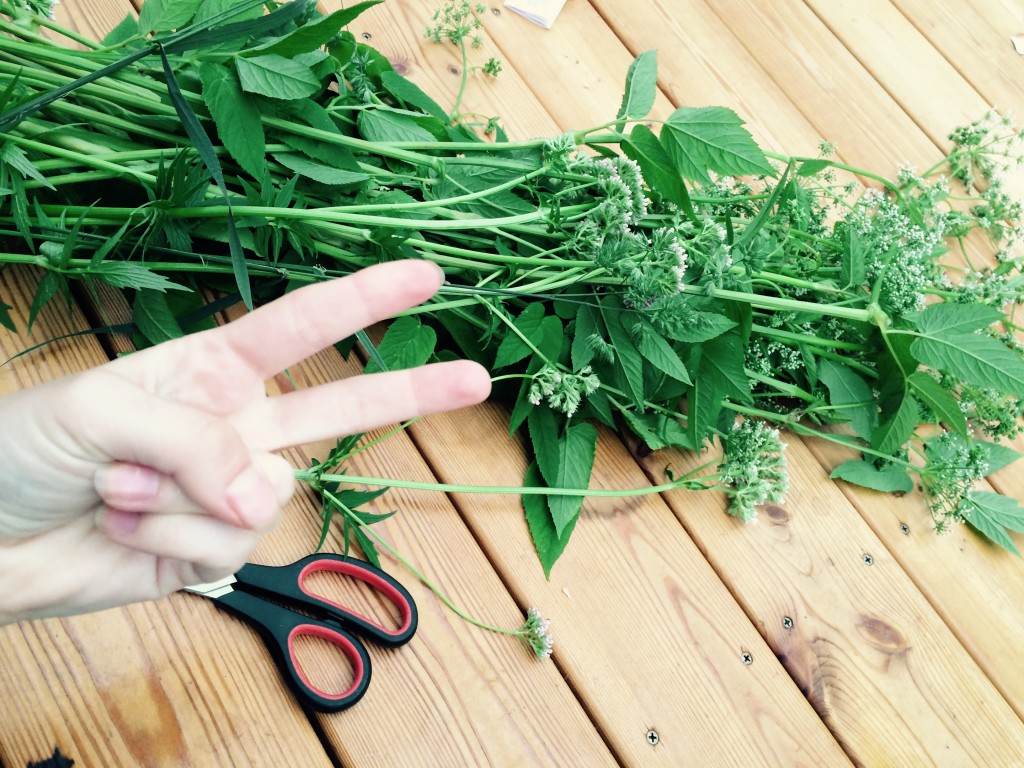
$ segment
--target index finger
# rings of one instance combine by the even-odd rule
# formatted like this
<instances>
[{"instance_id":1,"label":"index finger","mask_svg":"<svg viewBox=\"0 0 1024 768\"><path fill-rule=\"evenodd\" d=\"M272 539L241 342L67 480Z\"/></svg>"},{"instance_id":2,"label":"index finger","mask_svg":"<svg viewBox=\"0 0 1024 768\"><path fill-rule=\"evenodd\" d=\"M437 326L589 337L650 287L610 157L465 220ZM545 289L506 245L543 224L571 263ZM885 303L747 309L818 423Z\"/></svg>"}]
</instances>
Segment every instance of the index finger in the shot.
<instances>
[{"instance_id":1,"label":"index finger","mask_svg":"<svg viewBox=\"0 0 1024 768\"><path fill-rule=\"evenodd\" d=\"M423 260L406 260L373 265L347 277L303 287L226 325L212 331L208 342L223 345L225 352L242 360L264 380L363 328L423 302L435 294L443 281L443 273L434 263Z\"/></svg>"}]
</instances>

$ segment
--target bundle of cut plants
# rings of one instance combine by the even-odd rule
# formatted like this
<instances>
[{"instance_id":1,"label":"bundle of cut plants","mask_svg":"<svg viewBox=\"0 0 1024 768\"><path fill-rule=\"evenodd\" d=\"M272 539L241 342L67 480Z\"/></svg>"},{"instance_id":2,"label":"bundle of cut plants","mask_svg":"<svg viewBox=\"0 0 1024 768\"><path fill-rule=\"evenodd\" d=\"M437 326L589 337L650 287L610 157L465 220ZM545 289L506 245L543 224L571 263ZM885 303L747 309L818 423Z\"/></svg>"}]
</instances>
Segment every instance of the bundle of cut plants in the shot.
<instances>
[{"instance_id":1,"label":"bundle of cut plants","mask_svg":"<svg viewBox=\"0 0 1024 768\"><path fill-rule=\"evenodd\" d=\"M1000 175L1019 161L1022 133L995 113L952 133L950 155L935 168L884 175L845 166L830 157L790 157L761 151L732 110L714 106L680 107L663 122L646 122L656 94L655 54L641 54L626 73L621 109L604 125L526 141L510 141L496 124L482 135L443 108L344 28L373 1L323 16L306 0L279 5L227 0L149 1L101 41L88 41L56 25L29 0L4 2L0 28L0 223L4 263L32 264L43 271L32 312L77 284L108 283L129 293L138 333L154 343L181 333L180 317L201 312L204 286L251 306L304 283L335 278L384 259L427 258L445 269L447 285L431 302L393 321L378 346L362 339L375 367L402 367L452 355L473 357L494 371L495 395L508 405L509 430L524 432L533 458L522 488L530 529L546 571L566 546L588 487L600 423L657 450L670 446L694 452L716 444L715 459L659 488L713 489L727 495L729 513L749 521L762 503L780 501L787 485L781 432L818 436L850 448L834 477L884 492L924 491L937 529L962 520L1011 551L1010 531L1024 531L1024 513L1016 500L978 489L975 482L1018 457L1004 442L1019 435L1024 397L1024 360L1014 313L1023 296L1020 206L1004 193ZM348 477L341 469L355 437L299 476L327 494L325 520ZM434 33L464 47L466 25L439 26ZM985 256L969 256L963 241L981 234L990 240ZM835 172L854 173L866 186L840 185ZM374 493L348 490L349 507Z\"/></svg>"}]
</instances>

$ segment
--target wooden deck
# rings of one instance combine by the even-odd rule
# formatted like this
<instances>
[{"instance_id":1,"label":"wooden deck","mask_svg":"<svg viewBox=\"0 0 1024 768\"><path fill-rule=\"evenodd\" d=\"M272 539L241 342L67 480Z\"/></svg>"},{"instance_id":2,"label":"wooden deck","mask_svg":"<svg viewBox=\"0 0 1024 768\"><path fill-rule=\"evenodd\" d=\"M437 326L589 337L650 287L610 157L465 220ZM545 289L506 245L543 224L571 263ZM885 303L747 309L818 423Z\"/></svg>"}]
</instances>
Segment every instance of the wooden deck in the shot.
<instances>
[{"instance_id":1,"label":"wooden deck","mask_svg":"<svg viewBox=\"0 0 1024 768\"><path fill-rule=\"evenodd\" d=\"M567 553L545 581L515 497L389 492L380 507L401 511L385 525L388 539L474 616L513 627L531 605L551 619L556 638L553 662L536 662L515 642L465 624L396 563L387 568L410 587L420 606L420 630L409 647L374 654L374 684L361 704L339 715L310 716L293 702L254 632L189 595L71 619L33 622L0 629L0 762L9 768L50 755L55 745L80 766L452 766L471 765L656 766L1024 766L1024 607L1024 563L982 543L965 529L936 537L920 497L893 498L831 483L827 472L842 459L830 446L790 438L792 490L785 506L763 510L759 525L744 526L725 516L723 499L705 493L587 502ZM941 157L947 132L994 106L1024 116L1024 61L1010 41L1024 31L1021 0L788 0L771 3L748 0L569 0L553 29L546 32L492 3L484 48L505 62L499 79L472 81L466 109L499 116L513 138L600 124L616 114L627 65L643 49L659 50L661 115L676 105L723 105L736 109L765 148L813 155L821 138L834 142L844 162L890 174L903 162L925 168ZM520 482L525 462L499 408L489 405L427 420L360 456L351 469L362 474L502 485ZM453 50L425 42L422 31L439 0L389 0L358 19L354 27L440 102L450 100L460 78ZM102 363L107 358L93 337L54 344L0 368L0 394ZM624 488L659 480L664 467L686 459L662 454L639 459L610 434L602 433L593 485ZM311 498L300 498L257 554L262 562L289 562L314 547L320 521ZM86 326L83 316L53 305L26 338L0 330L0 357L5 359L32 343ZM68 0L58 10L81 30L100 36L125 14L128 0ZM0 271L0 294L23 329L36 277L26 271ZM331 351L291 371L299 387L354 373L355 367ZM1011 466L992 481L1003 492L1024 499L1024 473ZM289 454L300 465L324 446Z\"/></svg>"}]
</instances>

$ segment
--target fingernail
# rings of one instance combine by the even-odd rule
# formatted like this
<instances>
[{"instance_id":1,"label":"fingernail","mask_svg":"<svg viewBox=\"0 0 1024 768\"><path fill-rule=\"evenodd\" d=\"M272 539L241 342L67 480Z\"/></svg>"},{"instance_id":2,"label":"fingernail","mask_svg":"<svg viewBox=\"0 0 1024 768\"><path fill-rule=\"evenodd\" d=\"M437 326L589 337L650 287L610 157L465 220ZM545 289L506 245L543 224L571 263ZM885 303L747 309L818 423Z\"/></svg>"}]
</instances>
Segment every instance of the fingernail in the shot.
<instances>
[{"instance_id":1,"label":"fingernail","mask_svg":"<svg viewBox=\"0 0 1024 768\"><path fill-rule=\"evenodd\" d=\"M103 525L104 529L115 537L129 535L137 529L141 518L141 514L118 509L108 509L104 516Z\"/></svg>"},{"instance_id":2,"label":"fingernail","mask_svg":"<svg viewBox=\"0 0 1024 768\"><path fill-rule=\"evenodd\" d=\"M94 486L98 494L111 506L128 506L151 499L157 495L159 489L160 475L156 470L140 465L119 463L104 466L97 470L94 476Z\"/></svg>"},{"instance_id":3,"label":"fingernail","mask_svg":"<svg viewBox=\"0 0 1024 768\"><path fill-rule=\"evenodd\" d=\"M276 510L276 495L265 476L255 466L250 466L236 477L228 487L226 494L227 500L242 525L252 528L256 528L266 524L274 517Z\"/></svg>"}]
</instances>

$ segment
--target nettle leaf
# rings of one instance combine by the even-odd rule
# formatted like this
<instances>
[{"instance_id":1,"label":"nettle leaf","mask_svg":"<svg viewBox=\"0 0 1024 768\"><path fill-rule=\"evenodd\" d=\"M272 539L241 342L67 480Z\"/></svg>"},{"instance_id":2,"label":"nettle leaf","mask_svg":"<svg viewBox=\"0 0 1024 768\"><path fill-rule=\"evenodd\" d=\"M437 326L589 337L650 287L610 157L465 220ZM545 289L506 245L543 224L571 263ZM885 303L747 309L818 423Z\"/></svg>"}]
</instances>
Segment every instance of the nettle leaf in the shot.
<instances>
[{"instance_id":1,"label":"nettle leaf","mask_svg":"<svg viewBox=\"0 0 1024 768\"><path fill-rule=\"evenodd\" d=\"M944 334L968 334L986 327L1003 318L1003 314L997 309L985 305L971 304L938 303L930 306L915 315L909 317L923 334L933 336Z\"/></svg>"},{"instance_id":2,"label":"nettle leaf","mask_svg":"<svg viewBox=\"0 0 1024 768\"><path fill-rule=\"evenodd\" d=\"M571 363L574 371L579 371L593 360L595 354L595 350L589 339L599 333L596 310L590 304L581 304L577 311L571 348Z\"/></svg>"},{"instance_id":3,"label":"nettle leaf","mask_svg":"<svg viewBox=\"0 0 1024 768\"><path fill-rule=\"evenodd\" d=\"M628 425L647 446L650 450L655 451L668 447L676 447L686 450L696 450L685 429L676 418L663 414L644 414L636 413L628 409L619 411Z\"/></svg>"},{"instance_id":4,"label":"nettle leaf","mask_svg":"<svg viewBox=\"0 0 1024 768\"><path fill-rule=\"evenodd\" d=\"M431 194L432 199L440 200L476 192L483 192L521 177L520 172L494 168L484 165L458 165L449 168ZM448 206L456 210L469 211L483 217L495 217L535 211L535 206L509 189L487 193L485 197L467 202L453 203Z\"/></svg>"},{"instance_id":5,"label":"nettle leaf","mask_svg":"<svg viewBox=\"0 0 1024 768\"><path fill-rule=\"evenodd\" d=\"M218 64L200 63L198 69L204 100L215 123L220 140L232 157L248 174L257 179L262 179L267 169L266 158L266 142L259 109L253 97L243 90L236 74L229 68Z\"/></svg>"},{"instance_id":6,"label":"nettle leaf","mask_svg":"<svg viewBox=\"0 0 1024 768\"><path fill-rule=\"evenodd\" d=\"M376 142L432 142L436 140L432 133L420 125L414 117L406 113L385 108L365 109L359 112L357 123L360 133L366 140Z\"/></svg>"},{"instance_id":7,"label":"nettle leaf","mask_svg":"<svg viewBox=\"0 0 1024 768\"><path fill-rule=\"evenodd\" d=\"M579 489L587 489L596 453L597 429L590 423L579 423L562 430L560 420L549 407L535 407L529 414L528 427L536 458L542 477L549 487ZM582 506L583 496L559 496L548 496L547 501L556 532L560 537L566 526L575 520Z\"/></svg>"},{"instance_id":8,"label":"nettle leaf","mask_svg":"<svg viewBox=\"0 0 1024 768\"><path fill-rule=\"evenodd\" d=\"M563 526L561 533L557 530L547 503L543 496L529 494L522 497L522 501L528 526L534 546L547 578L549 578L553 566L564 551L578 517ZM543 487L544 481L536 462L532 462L528 468L523 481L525 487Z\"/></svg>"},{"instance_id":9,"label":"nettle leaf","mask_svg":"<svg viewBox=\"0 0 1024 768\"><path fill-rule=\"evenodd\" d=\"M377 346L377 350L389 370L409 369L422 365L428 361L434 352L436 341L436 332L430 327L422 324L419 319L413 316L403 316L392 322L381 341ZM366 365L365 372L370 373L381 370L371 359Z\"/></svg>"},{"instance_id":10,"label":"nettle leaf","mask_svg":"<svg viewBox=\"0 0 1024 768\"><path fill-rule=\"evenodd\" d=\"M442 107L417 85L395 71L384 71L380 77L382 85L396 98L403 103L442 120L448 120L449 116Z\"/></svg>"},{"instance_id":11,"label":"nettle leaf","mask_svg":"<svg viewBox=\"0 0 1024 768\"><path fill-rule=\"evenodd\" d=\"M618 123L617 130L623 130L624 122L628 120L638 120L646 117L653 107L656 99L657 89L657 51L649 50L638 55L630 65L627 71L624 95L617 116Z\"/></svg>"},{"instance_id":12,"label":"nettle leaf","mask_svg":"<svg viewBox=\"0 0 1024 768\"><path fill-rule=\"evenodd\" d=\"M103 261L90 266L84 273L89 276L98 278L104 282L117 288L140 289L147 289L161 292L172 290L191 292L190 288L174 282L165 276L152 271L141 263L122 261Z\"/></svg>"},{"instance_id":13,"label":"nettle leaf","mask_svg":"<svg viewBox=\"0 0 1024 768\"><path fill-rule=\"evenodd\" d=\"M871 387L856 373L848 366L826 359L821 359L818 363L818 378L829 391L829 403L839 408L838 415L848 419L855 432L866 440L870 440L871 435L877 425L877 409Z\"/></svg>"},{"instance_id":14,"label":"nettle leaf","mask_svg":"<svg viewBox=\"0 0 1024 768\"><path fill-rule=\"evenodd\" d=\"M1017 451L1001 444L984 441L973 441L972 445L976 447L981 448L987 453L986 462L988 466L987 476L1013 463L1024 455Z\"/></svg>"},{"instance_id":15,"label":"nettle leaf","mask_svg":"<svg viewBox=\"0 0 1024 768\"><path fill-rule=\"evenodd\" d=\"M370 174L360 171L352 171L320 163L296 153L283 153L274 155L274 159L282 165L300 175L326 185L335 186L344 186L364 183L371 178Z\"/></svg>"},{"instance_id":16,"label":"nettle leaf","mask_svg":"<svg viewBox=\"0 0 1024 768\"><path fill-rule=\"evenodd\" d=\"M145 0L139 14L138 29L144 32L161 32L179 29L190 23L203 0Z\"/></svg>"},{"instance_id":17,"label":"nettle leaf","mask_svg":"<svg viewBox=\"0 0 1024 768\"><path fill-rule=\"evenodd\" d=\"M289 57L317 49L327 44L342 28L350 23L363 12L384 0L368 0L334 12L314 22L305 24L289 34L255 48L251 51L260 54L274 54Z\"/></svg>"},{"instance_id":18,"label":"nettle leaf","mask_svg":"<svg viewBox=\"0 0 1024 768\"><path fill-rule=\"evenodd\" d=\"M497 369L512 365L530 355L533 351L529 345L516 333L509 331L504 337L497 351L493 367ZM530 303L513 322L516 329L536 347L542 338L542 322L544 318L544 306L539 303Z\"/></svg>"},{"instance_id":19,"label":"nettle leaf","mask_svg":"<svg viewBox=\"0 0 1024 768\"><path fill-rule=\"evenodd\" d=\"M829 476L834 479L841 479L856 485L887 493L911 493L914 488L914 482L905 468L893 465L887 465L881 468L876 467L872 462L861 460L849 460L835 468Z\"/></svg>"},{"instance_id":20,"label":"nettle leaf","mask_svg":"<svg viewBox=\"0 0 1024 768\"><path fill-rule=\"evenodd\" d=\"M685 366L678 354L668 342L648 323L641 321L641 332L636 336L637 346L642 356L656 368L674 380L687 384L691 382Z\"/></svg>"},{"instance_id":21,"label":"nettle leaf","mask_svg":"<svg viewBox=\"0 0 1024 768\"><path fill-rule=\"evenodd\" d=\"M950 430L967 439L968 435L968 427L966 418L955 397L930 375L923 371L917 371L908 378L908 383L912 391L935 416L938 422L947 425Z\"/></svg>"},{"instance_id":22,"label":"nettle leaf","mask_svg":"<svg viewBox=\"0 0 1024 768\"><path fill-rule=\"evenodd\" d=\"M157 290L143 289L136 292L133 304L133 320L146 340L155 345L173 339L183 337L184 333L168 304L166 293Z\"/></svg>"},{"instance_id":23,"label":"nettle leaf","mask_svg":"<svg viewBox=\"0 0 1024 768\"><path fill-rule=\"evenodd\" d=\"M920 422L920 409L915 399L910 394L905 394L898 408L892 417L882 423L871 435L871 444L874 449L882 453L894 455L909 441Z\"/></svg>"},{"instance_id":24,"label":"nettle leaf","mask_svg":"<svg viewBox=\"0 0 1024 768\"><path fill-rule=\"evenodd\" d=\"M654 192L685 210L692 210L687 190L680 174L676 172L672 159L655 134L646 125L638 124L631 129L629 140L622 143L622 149L625 155L639 164L644 178Z\"/></svg>"},{"instance_id":25,"label":"nettle leaf","mask_svg":"<svg viewBox=\"0 0 1024 768\"><path fill-rule=\"evenodd\" d=\"M661 144L672 159L677 170L683 177L711 184L709 170L721 175L773 175L774 170L747 130L743 128L744 122L737 114L728 108L714 106L697 108L681 107L671 114L661 131Z\"/></svg>"},{"instance_id":26,"label":"nettle leaf","mask_svg":"<svg viewBox=\"0 0 1024 768\"><path fill-rule=\"evenodd\" d=\"M935 330L933 335L920 337L914 340L910 348L912 354L924 365L946 373L975 386L991 388L1008 395L1024 395L1024 360L997 340L982 333L957 333L946 330Z\"/></svg>"},{"instance_id":27,"label":"nettle leaf","mask_svg":"<svg viewBox=\"0 0 1024 768\"><path fill-rule=\"evenodd\" d=\"M609 339L614 349L615 356L625 380L634 404L637 408L642 408L645 398L643 357L623 325L621 301L607 299L601 303L601 315L609 334Z\"/></svg>"},{"instance_id":28,"label":"nettle leaf","mask_svg":"<svg viewBox=\"0 0 1024 768\"><path fill-rule=\"evenodd\" d=\"M684 343L700 343L715 338L736 327L737 323L725 315L713 312L701 311L696 311L686 319L668 324L662 324L661 329L666 337Z\"/></svg>"},{"instance_id":29,"label":"nettle leaf","mask_svg":"<svg viewBox=\"0 0 1024 768\"><path fill-rule=\"evenodd\" d=\"M236 57L235 62L241 87L245 91L280 100L290 100L306 98L318 92L321 88L321 83L310 68L287 58L276 55L266 55L247 58Z\"/></svg>"},{"instance_id":30,"label":"nettle leaf","mask_svg":"<svg viewBox=\"0 0 1024 768\"><path fill-rule=\"evenodd\" d=\"M1016 500L996 493L977 491L973 491L961 509L964 519L981 534L1010 552L1020 556L1018 549L1007 531L1024 532L1024 510Z\"/></svg>"},{"instance_id":31,"label":"nettle leaf","mask_svg":"<svg viewBox=\"0 0 1024 768\"><path fill-rule=\"evenodd\" d=\"M715 431L723 410L723 401L727 399L749 404L753 399L744 368L744 348L738 332L732 331L704 343L695 353L698 363L689 367L694 371L693 386L688 397L688 433L692 445L699 448Z\"/></svg>"}]
</instances>

